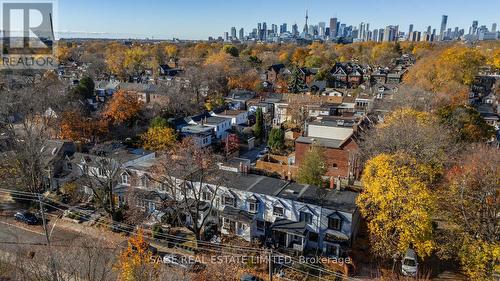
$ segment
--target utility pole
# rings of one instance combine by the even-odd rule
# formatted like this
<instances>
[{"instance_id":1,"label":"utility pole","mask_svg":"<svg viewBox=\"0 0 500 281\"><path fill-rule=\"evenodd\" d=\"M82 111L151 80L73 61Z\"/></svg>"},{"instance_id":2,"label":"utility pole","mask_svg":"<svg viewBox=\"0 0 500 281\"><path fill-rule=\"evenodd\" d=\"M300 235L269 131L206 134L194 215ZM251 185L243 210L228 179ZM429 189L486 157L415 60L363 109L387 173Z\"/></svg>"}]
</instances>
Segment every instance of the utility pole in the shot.
<instances>
[{"instance_id":1,"label":"utility pole","mask_svg":"<svg viewBox=\"0 0 500 281\"><path fill-rule=\"evenodd\" d=\"M273 277L273 263L272 259L273 257L272 248L269 252L268 258L269 260L269 281L272 281Z\"/></svg>"},{"instance_id":2,"label":"utility pole","mask_svg":"<svg viewBox=\"0 0 500 281\"><path fill-rule=\"evenodd\" d=\"M47 242L50 258L51 268L51 272L53 276L53 281L57 281L58 279L57 272L55 266L55 264L51 250L50 239L45 217L44 210L42 202L42 195L38 193L38 198L40 209L42 220L44 230Z\"/></svg>"}]
</instances>

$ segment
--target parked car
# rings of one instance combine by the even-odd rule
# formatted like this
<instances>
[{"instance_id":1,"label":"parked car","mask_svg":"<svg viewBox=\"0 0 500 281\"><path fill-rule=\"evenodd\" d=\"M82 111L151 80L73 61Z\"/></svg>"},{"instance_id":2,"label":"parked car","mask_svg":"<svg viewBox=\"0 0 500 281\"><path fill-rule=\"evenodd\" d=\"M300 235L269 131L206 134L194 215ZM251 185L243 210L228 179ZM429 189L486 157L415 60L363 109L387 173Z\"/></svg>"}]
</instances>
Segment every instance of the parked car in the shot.
<instances>
[{"instance_id":1,"label":"parked car","mask_svg":"<svg viewBox=\"0 0 500 281\"><path fill-rule=\"evenodd\" d=\"M196 261L193 257L179 255L177 254L166 254L163 258L163 262L168 265L170 265L182 268L192 272L198 272L204 270L206 266L205 265L201 263Z\"/></svg>"},{"instance_id":2,"label":"parked car","mask_svg":"<svg viewBox=\"0 0 500 281\"><path fill-rule=\"evenodd\" d=\"M408 249L405 255L402 260L402 266L401 271L403 275L408 276L416 276L418 272L418 262L416 254L414 250L410 249Z\"/></svg>"},{"instance_id":3,"label":"parked car","mask_svg":"<svg viewBox=\"0 0 500 281\"><path fill-rule=\"evenodd\" d=\"M35 225L39 223L40 221L37 216L32 213L25 211L18 211L20 212L16 212L14 216L15 220L23 222L29 225Z\"/></svg>"},{"instance_id":4,"label":"parked car","mask_svg":"<svg viewBox=\"0 0 500 281\"><path fill-rule=\"evenodd\" d=\"M248 274L243 275L240 279L240 281L261 281L262 279L256 276Z\"/></svg>"}]
</instances>

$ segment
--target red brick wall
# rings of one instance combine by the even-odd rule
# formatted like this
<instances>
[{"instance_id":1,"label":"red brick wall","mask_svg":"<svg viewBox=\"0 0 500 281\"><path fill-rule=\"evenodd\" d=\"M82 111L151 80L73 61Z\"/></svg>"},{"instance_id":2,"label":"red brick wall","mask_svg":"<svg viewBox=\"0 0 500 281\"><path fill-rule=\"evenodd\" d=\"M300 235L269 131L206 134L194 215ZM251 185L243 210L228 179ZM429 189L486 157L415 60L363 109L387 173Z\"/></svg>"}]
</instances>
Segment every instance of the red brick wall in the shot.
<instances>
[{"instance_id":1,"label":"red brick wall","mask_svg":"<svg viewBox=\"0 0 500 281\"><path fill-rule=\"evenodd\" d=\"M349 172L349 156L351 153L351 161L352 161L354 153L356 153L358 149L358 145L350 138L342 147L338 149L330 148L324 148L324 155L327 167L327 171L326 176L341 177L347 177ZM295 146L296 164L299 168L306 154L309 150L310 144L296 142ZM336 167L333 165L336 164Z\"/></svg>"}]
</instances>

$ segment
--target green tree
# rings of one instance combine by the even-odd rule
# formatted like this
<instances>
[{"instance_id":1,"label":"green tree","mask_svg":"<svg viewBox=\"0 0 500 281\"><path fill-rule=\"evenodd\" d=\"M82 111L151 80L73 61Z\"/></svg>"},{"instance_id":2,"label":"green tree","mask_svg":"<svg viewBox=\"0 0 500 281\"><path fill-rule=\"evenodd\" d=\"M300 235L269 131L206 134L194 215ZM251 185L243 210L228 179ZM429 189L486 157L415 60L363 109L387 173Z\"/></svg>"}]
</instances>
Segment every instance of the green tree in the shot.
<instances>
[{"instance_id":1,"label":"green tree","mask_svg":"<svg viewBox=\"0 0 500 281\"><path fill-rule=\"evenodd\" d=\"M239 56L239 52L238 48L232 45L224 45L223 50L225 52L228 54L229 54L234 57L238 57Z\"/></svg>"},{"instance_id":2,"label":"green tree","mask_svg":"<svg viewBox=\"0 0 500 281\"><path fill-rule=\"evenodd\" d=\"M291 75L288 82L288 90L293 93L298 93L303 91L306 87L305 83L299 68L295 67L294 67Z\"/></svg>"},{"instance_id":3,"label":"green tree","mask_svg":"<svg viewBox=\"0 0 500 281\"><path fill-rule=\"evenodd\" d=\"M80 80L78 84L72 91L73 96L77 99L81 100L93 98L94 96L95 84L91 77L85 77Z\"/></svg>"},{"instance_id":4,"label":"green tree","mask_svg":"<svg viewBox=\"0 0 500 281\"><path fill-rule=\"evenodd\" d=\"M285 133L283 129L281 128L272 128L269 134L268 144L271 149L273 152L277 152L283 149L284 147L284 141Z\"/></svg>"},{"instance_id":5,"label":"green tree","mask_svg":"<svg viewBox=\"0 0 500 281\"><path fill-rule=\"evenodd\" d=\"M150 128L158 127L163 128L168 127L169 123L168 123L167 119L164 118L160 116L155 116L150 122Z\"/></svg>"},{"instance_id":6,"label":"green tree","mask_svg":"<svg viewBox=\"0 0 500 281\"><path fill-rule=\"evenodd\" d=\"M299 183L321 186L323 182L322 178L326 172L326 167L322 149L319 147L313 144L310 150L306 154L304 158L302 163L299 164L299 169L297 179Z\"/></svg>"},{"instance_id":7,"label":"green tree","mask_svg":"<svg viewBox=\"0 0 500 281\"><path fill-rule=\"evenodd\" d=\"M264 122L263 113L261 108L258 108L256 112L256 122L253 128L254 136L257 138L262 138L264 135Z\"/></svg>"}]
</instances>

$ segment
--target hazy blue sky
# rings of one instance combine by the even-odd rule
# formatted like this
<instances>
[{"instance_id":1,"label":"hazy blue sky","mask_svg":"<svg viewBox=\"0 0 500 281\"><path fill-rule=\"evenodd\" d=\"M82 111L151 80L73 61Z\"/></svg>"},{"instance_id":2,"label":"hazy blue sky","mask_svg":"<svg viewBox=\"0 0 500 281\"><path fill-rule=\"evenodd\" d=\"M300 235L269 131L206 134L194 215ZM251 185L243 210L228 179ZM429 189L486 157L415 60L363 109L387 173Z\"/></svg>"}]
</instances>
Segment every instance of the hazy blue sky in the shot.
<instances>
[{"instance_id":1,"label":"hazy blue sky","mask_svg":"<svg viewBox=\"0 0 500 281\"><path fill-rule=\"evenodd\" d=\"M315 24L321 21L328 22L330 17L337 17L342 22L352 25L357 25L362 21L370 23L370 29L399 24L401 30L406 31L410 23L414 24L416 30L423 30L429 24L438 31L442 13L448 15L448 28L458 26L467 30L473 20L479 20L479 25L486 25L489 29L494 21L500 23L500 0L360 0L356 1L320 0L142 0L59 0L58 25L57 30L70 31L77 35L85 36L100 35L100 37L142 37L194 39L206 39L210 36L220 36L234 26L238 28L243 27L246 34L260 22L266 21L269 29L271 23L280 24L285 22L289 24L298 23L301 31L304 21L305 8L309 9L309 22Z\"/></svg>"}]
</instances>

